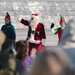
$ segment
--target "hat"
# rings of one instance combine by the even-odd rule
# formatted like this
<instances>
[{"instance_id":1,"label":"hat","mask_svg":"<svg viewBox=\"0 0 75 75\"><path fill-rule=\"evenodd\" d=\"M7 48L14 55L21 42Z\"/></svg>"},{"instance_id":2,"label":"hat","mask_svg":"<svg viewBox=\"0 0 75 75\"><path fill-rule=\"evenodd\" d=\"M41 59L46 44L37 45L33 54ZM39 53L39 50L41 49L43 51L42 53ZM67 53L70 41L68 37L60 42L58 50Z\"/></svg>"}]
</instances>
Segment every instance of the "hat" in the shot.
<instances>
[{"instance_id":1,"label":"hat","mask_svg":"<svg viewBox=\"0 0 75 75\"><path fill-rule=\"evenodd\" d=\"M64 22L65 23L66 22L64 16L62 15L60 15L60 23Z\"/></svg>"},{"instance_id":2,"label":"hat","mask_svg":"<svg viewBox=\"0 0 75 75\"><path fill-rule=\"evenodd\" d=\"M38 16L37 12L36 14L32 14L32 17L38 17Z\"/></svg>"},{"instance_id":3,"label":"hat","mask_svg":"<svg viewBox=\"0 0 75 75\"><path fill-rule=\"evenodd\" d=\"M31 14L34 16L38 16L38 14Z\"/></svg>"},{"instance_id":4,"label":"hat","mask_svg":"<svg viewBox=\"0 0 75 75\"><path fill-rule=\"evenodd\" d=\"M10 21L10 16L8 12L6 12L5 20L7 17Z\"/></svg>"}]
</instances>

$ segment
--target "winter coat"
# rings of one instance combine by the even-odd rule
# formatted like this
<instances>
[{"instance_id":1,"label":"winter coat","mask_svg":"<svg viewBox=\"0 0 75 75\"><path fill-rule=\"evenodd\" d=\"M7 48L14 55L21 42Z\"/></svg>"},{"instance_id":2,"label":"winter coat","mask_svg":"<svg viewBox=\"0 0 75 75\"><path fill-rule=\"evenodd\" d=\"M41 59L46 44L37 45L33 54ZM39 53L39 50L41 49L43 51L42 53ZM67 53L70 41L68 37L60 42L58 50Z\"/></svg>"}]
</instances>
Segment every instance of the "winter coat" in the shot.
<instances>
[{"instance_id":1,"label":"winter coat","mask_svg":"<svg viewBox=\"0 0 75 75\"><path fill-rule=\"evenodd\" d=\"M10 23L11 24L6 25L8 24L3 25L1 29L7 37L11 40L16 40L16 34L14 26Z\"/></svg>"},{"instance_id":2,"label":"winter coat","mask_svg":"<svg viewBox=\"0 0 75 75\"><path fill-rule=\"evenodd\" d=\"M28 70L32 64L34 60L34 58L30 56L28 56L22 63L25 69Z\"/></svg>"}]
</instances>

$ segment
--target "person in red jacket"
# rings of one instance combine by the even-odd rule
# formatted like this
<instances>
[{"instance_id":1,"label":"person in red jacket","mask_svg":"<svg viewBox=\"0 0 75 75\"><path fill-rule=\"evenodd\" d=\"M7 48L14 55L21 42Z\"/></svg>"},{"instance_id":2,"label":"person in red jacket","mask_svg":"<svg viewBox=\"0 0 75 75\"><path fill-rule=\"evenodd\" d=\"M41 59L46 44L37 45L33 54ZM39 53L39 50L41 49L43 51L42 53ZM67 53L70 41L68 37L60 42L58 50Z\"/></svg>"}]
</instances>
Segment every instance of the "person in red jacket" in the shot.
<instances>
[{"instance_id":1,"label":"person in red jacket","mask_svg":"<svg viewBox=\"0 0 75 75\"><path fill-rule=\"evenodd\" d=\"M60 25L57 29L54 24L53 22L50 27L52 31L54 34L58 34L58 43L59 43L61 39L62 31L64 30L66 23L64 16L60 15Z\"/></svg>"},{"instance_id":2,"label":"person in red jacket","mask_svg":"<svg viewBox=\"0 0 75 75\"><path fill-rule=\"evenodd\" d=\"M37 49L41 52L45 49L45 48L43 44L45 43L46 38L45 29L43 23L40 23L39 15L37 14L32 14L31 17L30 21L22 19L23 18L18 18L18 21L23 24L23 25L28 26L29 29L28 32L27 40L29 44L29 55L30 53L32 49L32 48L36 48ZM40 51L41 49L42 51Z\"/></svg>"}]
</instances>

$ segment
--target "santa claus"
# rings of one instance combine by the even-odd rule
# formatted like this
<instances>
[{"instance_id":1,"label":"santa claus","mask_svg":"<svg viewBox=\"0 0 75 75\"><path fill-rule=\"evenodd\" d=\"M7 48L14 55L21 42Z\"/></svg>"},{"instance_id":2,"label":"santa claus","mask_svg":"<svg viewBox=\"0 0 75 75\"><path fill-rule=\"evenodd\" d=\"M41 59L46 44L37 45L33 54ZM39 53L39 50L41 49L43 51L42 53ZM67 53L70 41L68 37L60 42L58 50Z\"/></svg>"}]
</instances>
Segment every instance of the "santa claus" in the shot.
<instances>
[{"instance_id":1,"label":"santa claus","mask_svg":"<svg viewBox=\"0 0 75 75\"><path fill-rule=\"evenodd\" d=\"M40 24L40 20L38 14L32 14L31 17L30 21L26 20L25 20L21 18L18 19L20 23L21 23L26 26L28 26L29 30L28 31L27 41L29 42L29 55L30 53L33 48L39 49L37 50L41 52L45 49L44 46L46 38L46 36L44 26L41 22Z\"/></svg>"}]
</instances>

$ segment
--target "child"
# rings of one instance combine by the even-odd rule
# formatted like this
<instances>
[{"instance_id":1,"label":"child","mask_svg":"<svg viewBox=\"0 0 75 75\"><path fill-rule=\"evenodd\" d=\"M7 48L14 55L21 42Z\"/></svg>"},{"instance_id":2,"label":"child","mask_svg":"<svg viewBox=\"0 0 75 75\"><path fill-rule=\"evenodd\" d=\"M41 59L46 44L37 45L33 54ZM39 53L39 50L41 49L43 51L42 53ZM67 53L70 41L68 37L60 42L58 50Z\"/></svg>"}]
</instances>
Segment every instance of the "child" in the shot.
<instances>
[{"instance_id":1,"label":"child","mask_svg":"<svg viewBox=\"0 0 75 75\"><path fill-rule=\"evenodd\" d=\"M1 29L6 36L10 39L13 45L15 44L16 38L16 32L14 27L11 22L11 17L7 11L6 14L6 15L4 19L5 23L1 28Z\"/></svg>"},{"instance_id":2,"label":"child","mask_svg":"<svg viewBox=\"0 0 75 75\"><path fill-rule=\"evenodd\" d=\"M27 44L26 41L22 40L21 40L17 42L16 45L17 57L16 55L17 59L19 59L20 60L26 70L28 71L29 68L33 61L36 56L35 52L36 54L36 50L34 48L32 51L30 56L28 56Z\"/></svg>"}]
</instances>

